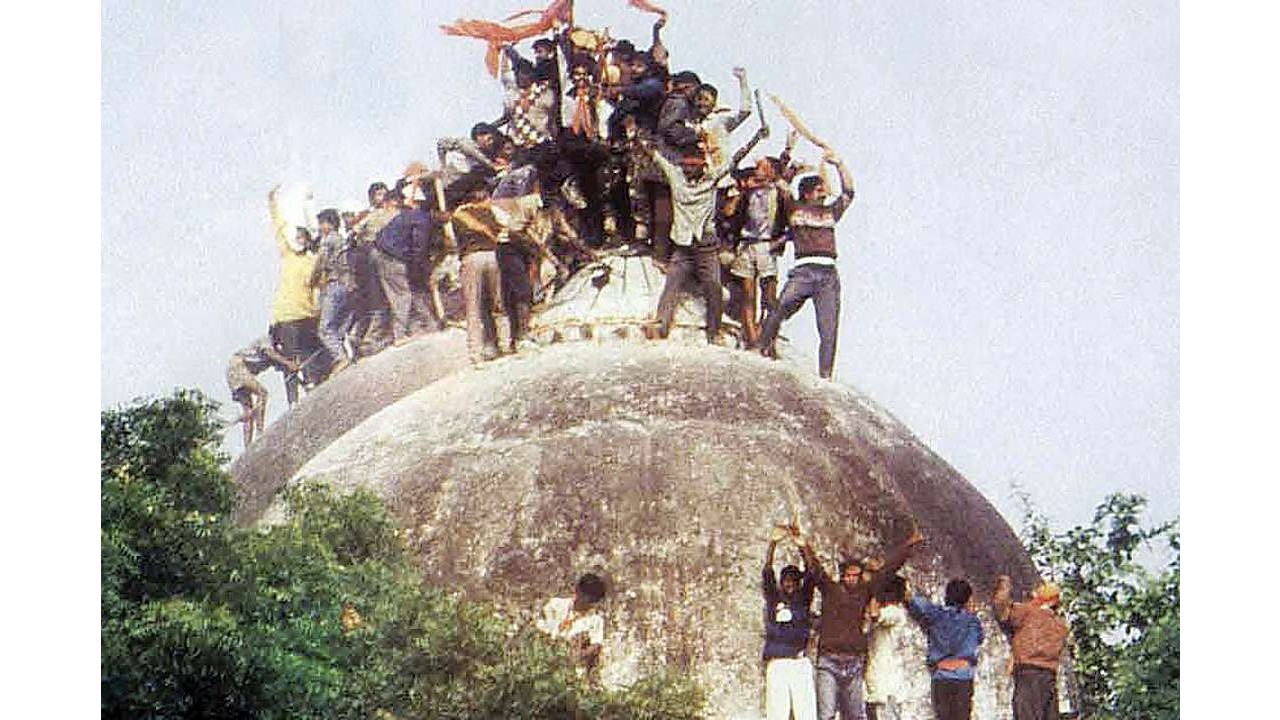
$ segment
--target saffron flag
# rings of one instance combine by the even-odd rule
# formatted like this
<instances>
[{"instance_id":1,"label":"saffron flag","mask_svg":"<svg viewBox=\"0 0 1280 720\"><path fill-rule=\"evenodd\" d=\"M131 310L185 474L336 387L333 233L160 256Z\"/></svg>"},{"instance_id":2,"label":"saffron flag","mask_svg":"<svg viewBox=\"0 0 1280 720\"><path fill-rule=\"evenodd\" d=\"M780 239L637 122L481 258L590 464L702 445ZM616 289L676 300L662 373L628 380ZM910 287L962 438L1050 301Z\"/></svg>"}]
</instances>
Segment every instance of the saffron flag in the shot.
<instances>
[{"instance_id":1,"label":"saffron flag","mask_svg":"<svg viewBox=\"0 0 1280 720\"><path fill-rule=\"evenodd\" d=\"M646 0L628 0L629 4L633 7L640 10L666 16L668 11L654 5Z\"/></svg>"},{"instance_id":2,"label":"saffron flag","mask_svg":"<svg viewBox=\"0 0 1280 720\"><path fill-rule=\"evenodd\" d=\"M539 18L532 22L513 26L494 21L482 20L466 20L460 19L451 24L441 26L441 30L448 35L477 38L487 41L488 45L485 60L486 67L492 76L497 77L500 46L510 44L544 33L558 21L570 24L572 17L572 0L554 0L549 6L541 11L532 10L519 12L507 18L507 22L520 17L537 13Z\"/></svg>"}]
</instances>

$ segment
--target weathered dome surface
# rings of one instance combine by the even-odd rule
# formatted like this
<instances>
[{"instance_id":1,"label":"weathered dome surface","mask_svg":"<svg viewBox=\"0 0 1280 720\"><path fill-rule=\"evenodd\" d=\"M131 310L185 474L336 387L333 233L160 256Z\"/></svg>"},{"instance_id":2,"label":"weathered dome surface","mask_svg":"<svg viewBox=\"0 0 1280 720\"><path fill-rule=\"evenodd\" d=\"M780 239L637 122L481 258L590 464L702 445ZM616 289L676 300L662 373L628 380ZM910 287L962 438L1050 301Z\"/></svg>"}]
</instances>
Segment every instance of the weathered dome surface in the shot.
<instances>
[{"instance_id":1,"label":"weathered dome surface","mask_svg":"<svg viewBox=\"0 0 1280 720\"><path fill-rule=\"evenodd\" d=\"M391 348L357 363L301 398L298 404L268 426L263 434L232 463L230 471L240 488L238 513L241 517L256 518L290 477L308 460L334 440L382 408L440 378L469 366L465 350L465 335L459 330L452 329L430 334L402 347Z\"/></svg>"},{"instance_id":2,"label":"weathered dome surface","mask_svg":"<svg viewBox=\"0 0 1280 720\"><path fill-rule=\"evenodd\" d=\"M691 668L709 690L713 717L759 717L761 697L762 604L757 587L769 526L797 517L831 572L840 555L884 554L917 523L928 540L907 567L913 587L936 596L948 576L969 577L984 600L996 575L1005 572L1025 587L1034 571L1011 529L979 493L892 417L847 386L817 379L810 368L715 346L664 341L568 342L450 372L466 354L448 332L421 344L421 362L429 343L451 345L452 361L435 356L416 378L420 390L373 399L376 377L347 371L321 388L339 407L322 411L336 422L306 421L277 427L232 469L246 493L245 520L258 519L284 480L272 470L298 468L290 481L317 480L343 488L367 486L381 494L406 529L428 581L529 615L549 596L565 594L580 572L599 571L609 580L605 680L624 681L653 659ZM975 717L1008 717L1007 645L985 615L987 638L976 684ZM916 708L928 708L922 649L908 661ZM319 390L293 413L318 414ZM792 550L779 548L779 562L799 562ZM370 374L384 361L379 355L366 362Z\"/></svg>"}]
</instances>

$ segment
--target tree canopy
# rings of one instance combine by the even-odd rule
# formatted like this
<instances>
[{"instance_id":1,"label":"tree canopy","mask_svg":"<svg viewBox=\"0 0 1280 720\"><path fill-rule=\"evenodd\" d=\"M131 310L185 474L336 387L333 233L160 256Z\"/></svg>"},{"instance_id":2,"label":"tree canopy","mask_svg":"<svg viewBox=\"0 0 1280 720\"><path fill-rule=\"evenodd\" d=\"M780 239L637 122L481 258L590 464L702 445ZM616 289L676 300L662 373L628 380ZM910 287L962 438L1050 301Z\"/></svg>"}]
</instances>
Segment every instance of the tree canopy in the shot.
<instances>
[{"instance_id":1,"label":"tree canopy","mask_svg":"<svg viewBox=\"0 0 1280 720\"><path fill-rule=\"evenodd\" d=\"M1055 533L1023 492L1024 516L1022 538L1042 577L1061 585L1064 608L1071 625L1074 666L1080 687L1081 716L1088 718L1116 718L1177 719L1179 714L1180 537L1176 520L1151 526L1144 525L1141 517L1147 501L1139 495L1118 493L1107 496L1099 505L1090 524ZM1152 572L1137 557L1144 548L1158 550L1162 544L1167 551L1163 566Z\"/></svg>"},{"instance_id":2,"label":"tree canopy","mask_svg":"<svg viewBox=\"0 0 1280 720\"><path fill-rule=\"evenodd\" d=\"M308 485L287 494L288 520L268 528L238 528L231 519L236 490L223 469L216 405L197 392L181 392L102 413L102 659L101 698L103 718L475 718L691 718L701 715L702 692L686 680L657 670L630 687L609 692L576 676L564 647L527 628L516 628L492 609L422 585L396 525L374 495L360 491L344 496Z\"/></svg>"}]
</instances>

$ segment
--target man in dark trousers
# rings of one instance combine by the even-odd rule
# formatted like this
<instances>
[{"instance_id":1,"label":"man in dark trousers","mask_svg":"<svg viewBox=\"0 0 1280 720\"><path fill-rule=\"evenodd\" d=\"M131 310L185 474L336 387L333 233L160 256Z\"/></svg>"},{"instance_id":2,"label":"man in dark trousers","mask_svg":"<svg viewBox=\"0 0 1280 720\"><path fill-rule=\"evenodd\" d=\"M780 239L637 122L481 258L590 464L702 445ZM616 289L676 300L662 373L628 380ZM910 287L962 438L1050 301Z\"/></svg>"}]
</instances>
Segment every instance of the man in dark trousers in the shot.
<instances>
[{"instance_id":1,"label":"man in dark trousers","mask_svg":"<svg viewBox=\"0 0 1280 720\"><path fill-rule=\"evenodd\" d=\"M426 198L418 184L401 182L391 196L402 204L402 210L376 233L372 258L381 286L389 304L394 345L400 346L408 342L412 336L428 328L437 329L442 325L436 317L424 288L415 286L410 282L413 266L425 263L431 231L431 219L422 206Z\"/></svg>"},{"instance_id":2,"label":"man in dark trousers","mask_svg":"<svg viewBox=\"0 0 1280 720\"><path fill-rule=\"evenodd\" d=\"M1058 720L1057 670L1069 633L1069 624L1057 613L1060 603L1060 590L1054 583L1040 583L1027 602L1012 602L1010 577L1000 575L992 599L994 614L1003 628L1010 633L1014 668L1013 714L1015 720Z\"/></svg>"},{"instance_id":3,"label":"man in dark trousers","mask_svg":"<svg viewBox=\"0 0 1280 720\"><path fill-rule=\"evenodd\" d=\"M718 343L723 303L718 240L714 220L717 196L717 183L769 133L763 125L747 144L736 152L732 158L708 169L705 156L699 152L681 155L678 164L667 160L657 147L648 146L648 153L666 179L673 201L673 219L670 238L673 247L656 313L658 334L665 338L669 333L683 288L690 278L696 279L706 306L704 327L708 343Z\"/></svg>"},{"instance_id":4,"label":"man in dark trousers","mask_svg":"<svg viewBox=\"0 0 1280 720\"><path fill-rule=\"evenodd\" d=\"M866 607L870 601L905 563L913 549L924 540L918 529L914 531L890 556L871 582L860 581L861 566L850 559L839 564L839 579L834 579L828 575L807 540L801 539L799 543L808 569L817 569L817 585L822 594L822 618L818 633L818 658L816 676L817 707L819 720L834 720L838 711L843 720L866 720L863 697L863 679L869 643L863 624Z\"/></svg>"},{"instance_id":5,"label":"man in dark trousers","mask_svg":"<svg viewBox=\"0 0 1280 720\"><path fill-rule=\"evenodd\" d=\"M978 651L984 639L982 627L972 607L972 587L965 579L955 578L947 583L944 590L944 606L937 606L919 594L912 595L907 611L921 626L925 632L927 641L926 662L931 676L931 701L937 720L970 720Z\"/></svg>"}]
</instances>

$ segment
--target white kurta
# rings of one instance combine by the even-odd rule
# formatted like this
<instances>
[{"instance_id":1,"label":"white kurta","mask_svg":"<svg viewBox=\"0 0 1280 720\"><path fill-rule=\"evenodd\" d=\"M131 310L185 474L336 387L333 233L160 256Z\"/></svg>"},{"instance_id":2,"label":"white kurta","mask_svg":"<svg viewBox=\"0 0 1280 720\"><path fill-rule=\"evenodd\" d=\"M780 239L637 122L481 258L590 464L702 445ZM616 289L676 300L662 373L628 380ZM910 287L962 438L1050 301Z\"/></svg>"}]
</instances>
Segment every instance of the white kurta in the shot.
<instances>
[{"instance_id":1,"label":"white kurta","mask_svg":"<svg viewBox=\"0 0 1280 720\"><path fill-rule=\"evenodd\" d=\"M887 605L882 607L871 631L867 668L865 673L866 691L866 703L884 703L889 696L902 700L906 685L904 659L908 650L906 631L908 617L905 609L898 605Z\"/></svg>"},{"instance_id":2,"label":"white kurta","mask_svg":"<svg viewBox=\"0 0 1280 720\"><path fill-rule=\"evenodd\" d=\"M590 644L601 645L604 639L604 621L602 616L594 607L580 614L573 611L573 597L567 598L553 598L544 605L542 613L536 624L537 628L555 638L568 639L585 633Z\"/></svg>"}]
</instances>

